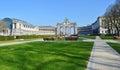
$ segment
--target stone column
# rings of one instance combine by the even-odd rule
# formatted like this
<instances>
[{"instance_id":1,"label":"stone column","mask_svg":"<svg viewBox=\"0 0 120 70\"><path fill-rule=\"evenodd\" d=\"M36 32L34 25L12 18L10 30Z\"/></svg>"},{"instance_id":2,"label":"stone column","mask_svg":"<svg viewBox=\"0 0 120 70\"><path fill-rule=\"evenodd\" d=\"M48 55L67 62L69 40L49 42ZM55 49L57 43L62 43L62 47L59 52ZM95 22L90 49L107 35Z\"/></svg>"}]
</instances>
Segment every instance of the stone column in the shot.
<instances>
[{"instance_id":1,"label":"stone column","mask_svg":"<svg viewBox=\"0 0 120 70\"><path fill-rule=\"evenodd\" d=\"M68 29L68 26L67 26L66 30L66 34L68 37L68 31L69 33Z\"/></svg>"},{"instance_id":2,"label":"stone column","mask_svg":"<svg viewBox=\"0 0 120 70\"><path fill-rule=\"evenodd\" d=\"M68 36L72 35L71 34L71 28L72 27L68 26Z\"/></svg>"},{"instance_id":3,"label":"stone column","mask_svg":"<svg viewBox=\"0 0 120 70\"><path fill-rule=\"evenodd\" d=\"M57 26L57 35L60 35L60 26Z\"/></svg>"},{"instance_id":4,"label":"stone column","mask_svg":"<svg viewBox=\"0 0 120 70\"><path fill-rule=\"evenodd\" d=\"M77 34L77 26L75 24L74 29L74 34Z\"/></svg>"},{"instance_id":5,"label":"stone column","mask_svg":"<svg viewBox=\"0 0 120 70\"><path fill-rule=\"evenodd\" d=\"M63 26L63 35L65 35L65 26Z\"/></svg>"},{"instance_id":6,"label":"stone column","mask_svg":"<svg viewBox=\"0 0 120 70\"><path fill-rule=\"evenodd\" d=\"M65 37L67 33L66 25L65 28Z\"/></svg>"}]
</instances>

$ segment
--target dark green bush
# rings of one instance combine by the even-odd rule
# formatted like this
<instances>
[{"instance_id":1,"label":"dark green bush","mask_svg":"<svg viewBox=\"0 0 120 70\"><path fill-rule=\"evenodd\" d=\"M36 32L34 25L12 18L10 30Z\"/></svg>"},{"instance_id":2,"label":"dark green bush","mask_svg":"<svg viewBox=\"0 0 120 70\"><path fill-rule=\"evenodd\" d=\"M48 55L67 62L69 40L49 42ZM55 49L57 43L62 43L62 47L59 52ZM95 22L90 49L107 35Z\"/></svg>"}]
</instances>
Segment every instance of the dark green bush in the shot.
<instances>
[{"instance_id":1,"label":"dark green bush","mask_svg":"<svg viewBox=\"0 0 120 70\"><path fill-rule=\"evenodd\" d=\"M16 36L16 39L33 39L38 38L51 37L55 37L52 35L24 35L20 36ZM14 36L0 36L0 41L1 41L14 40Z\"/></svg>"},{"instance_id":2,"label":"dark green bush","mask_svg":"<svg viewBox=\"0 0 120 70\"><path fill-rule=\"evenodd\" d=\"M14 37L12 36L0 36L0 41L5 41L10 40L14 40Z\"/></svg>"},{"instance_id":3,"label":"dark green bush","mask_svg":"<svg viewBox=\"0 0 120 70\"><path fill-rule=\"evenodd\" d=\"M16 36L16 39L29 39L40 38L49 37L53 37L53 35L24 35L20 36Z\"/></svg>"}]
</instances>

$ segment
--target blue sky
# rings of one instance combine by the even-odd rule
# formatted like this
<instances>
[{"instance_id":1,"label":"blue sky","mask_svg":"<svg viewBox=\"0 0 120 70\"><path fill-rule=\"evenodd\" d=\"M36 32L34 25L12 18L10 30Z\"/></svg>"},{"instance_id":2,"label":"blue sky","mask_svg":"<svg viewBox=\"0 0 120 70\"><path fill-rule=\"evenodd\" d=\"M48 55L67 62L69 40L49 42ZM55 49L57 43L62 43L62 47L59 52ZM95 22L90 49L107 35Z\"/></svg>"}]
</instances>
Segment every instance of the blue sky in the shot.
<instances>
[{"instance_id":1,"label":"blue sky","mask_svg":"<svg viewBox=\"0 0 120 70\"><path fill-rule=\"evenodd\" d=\"M87 25L92 23L95 22L98 16L102 16L106 10L106 9L109 5L114 3L116 1L114 0L0 0L0 19L7 17L13 18L17 18L28 22L34 25L45 26L51 25L52 26L56 26L57 22L63 22L65 18L67 18L72 22L76 22L79 28L79 26L82 26Z\"/></svg>"}]
</instances>

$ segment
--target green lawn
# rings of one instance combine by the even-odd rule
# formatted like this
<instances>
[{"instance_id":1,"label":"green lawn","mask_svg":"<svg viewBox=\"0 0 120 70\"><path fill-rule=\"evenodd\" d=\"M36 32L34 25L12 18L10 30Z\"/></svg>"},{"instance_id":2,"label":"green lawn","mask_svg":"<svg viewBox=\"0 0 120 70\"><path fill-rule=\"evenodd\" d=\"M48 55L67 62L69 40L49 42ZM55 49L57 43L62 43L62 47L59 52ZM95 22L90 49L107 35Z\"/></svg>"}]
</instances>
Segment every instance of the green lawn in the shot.
<instances>
[{"instance_id":1,"label":"green lawn","mask_svg":"<svg viewBox=\"0 0 120 70\"><path fill-rule=\"evenodd\" d=\"M90 39L96 39L96 36L81 36L78 38L83 39L87 38Z\"/></svg>"},{"instance_id":2,"label":"green lawn","mask_svg":"<svg viewBox=\"0 0 120 70\"><path fill-rule=\"evenodd\" d=\"M101 39L113 39L113 36L100 36Z\"/></svg>"},{"instance_id":3,"label":"green lawn","mask_svg":"<svg viewBox=\"0 0 120 70\"><path fill-rule=\"evenodd\" d=\"M116 43L108 43L111 47L115 49L119 54L120 52L120 44Z\"/></svg>"},{"instance_id":4,"label":"green lawn","mask_svg":"<svg viewBox=\"0 0 120 70\"><path fill-rule=\"evenodd\" d=\"M92 49L93 43L91 42L87 43L89 42L34 42L30 43L27 43L23 44L15 45L0 47L0 70L84 70L86 69L90 54Z\"/></svg>"}]
</instances>

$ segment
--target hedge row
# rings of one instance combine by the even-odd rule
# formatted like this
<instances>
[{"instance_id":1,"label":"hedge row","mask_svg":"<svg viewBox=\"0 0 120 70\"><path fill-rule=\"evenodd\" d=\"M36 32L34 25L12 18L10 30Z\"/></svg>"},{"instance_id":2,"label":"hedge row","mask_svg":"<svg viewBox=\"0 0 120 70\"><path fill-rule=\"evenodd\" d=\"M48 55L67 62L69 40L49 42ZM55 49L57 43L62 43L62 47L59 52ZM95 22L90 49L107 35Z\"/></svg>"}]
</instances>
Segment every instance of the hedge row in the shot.
<instances>
[{"instance_id":1,"label":"hedge row","mask_svg":"<svg viewBox=\"0 0 120 70\"><path fill-rule=\"evenodd\" d=\"M49 37L53 37L53 35L23 35L21 36L16 36L15 40L16 39L29 39L40 38ZM0 36L0 41L1 41L14 40L14 36Z\"/></svg>"},{"instance_id":2,"label":"hedge row","mask_svg":"<svg viewBox=\"0 0 120 70\"><path fill-rule=\"evenodd\" d=\"M5 41L10 40L14 40L14 37L12 36L0 36L0 41Z\"/></svg>"},{"instance_id":3,"label":"hedge row","mask_svg":"<svg viewBox=\"0 0 120 70\"><path fill-rule=\"evenodd\" d=\"M23 35L21 36L16 36L16 39L28 39L39 38L39 36L33 35Z\"/></svg>"},{"instance_id":4,"label":"hedge row","mask_svg":"<svg viewBox=\"0 0 120 70\"><path fill-rule=\"evenodd\" d=\"M24 35L20 36L16 36L16 39L29 39L40 38L49 37L53 37L53 35Z\"/></svg>"}]
</instances>

